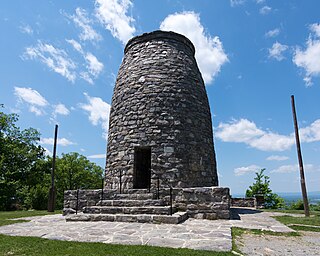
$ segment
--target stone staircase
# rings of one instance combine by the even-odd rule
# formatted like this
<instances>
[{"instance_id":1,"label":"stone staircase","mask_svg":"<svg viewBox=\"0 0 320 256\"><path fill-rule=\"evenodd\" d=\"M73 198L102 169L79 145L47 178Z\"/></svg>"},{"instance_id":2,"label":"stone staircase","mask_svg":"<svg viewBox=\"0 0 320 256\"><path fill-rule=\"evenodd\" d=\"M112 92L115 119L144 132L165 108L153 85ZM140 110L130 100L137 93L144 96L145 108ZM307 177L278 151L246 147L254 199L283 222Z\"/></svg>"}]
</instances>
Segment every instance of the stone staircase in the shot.
<instances>
[{"instance_id":1,"label":"stone staircase","mask_svg":"<svg viewBox=\"0 0 320 256\"><path fill-rule=\"evenodd\" d=\"M152 193L145 189L132 189L124 191L124 194L115 193L103 200L99 200L93 205L82 206L76 214L68 214L66 217L66 221L105 221L128 222L151 223L164 223L177 224L183 222L188 218L188 214L185 212L178 212L175 206L170 206L166 200L160 199L156 199L156 194Z\"/></svg>"}]
</instances>

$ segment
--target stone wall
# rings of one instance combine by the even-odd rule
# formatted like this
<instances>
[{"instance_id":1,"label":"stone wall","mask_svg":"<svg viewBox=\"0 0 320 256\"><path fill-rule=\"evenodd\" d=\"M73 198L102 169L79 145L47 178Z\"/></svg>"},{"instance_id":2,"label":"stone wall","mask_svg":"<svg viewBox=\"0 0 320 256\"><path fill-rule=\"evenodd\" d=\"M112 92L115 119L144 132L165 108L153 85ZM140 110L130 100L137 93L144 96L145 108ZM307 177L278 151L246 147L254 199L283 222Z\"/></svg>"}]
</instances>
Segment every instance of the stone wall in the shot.
<instances>
[{"instance_id":1,"label":"stone wall","mask_svg":"<svg viewBox=\"0 0 320 256\"><path fill-rule=\"evenodd\" d=\"M202 188L173 188L172 193L173 204L178 210L187 212L188 216L193 218L208 219L230 219L230 205L231 201L230 199L229 188L213 187L204 187ZM83 207L96 205L102 199L102 190L96 189L98 190L78 190L67 190L64 194L64 209L63 211L64 215L76 212L76 207L80 213ZM118 192L117 190L103 190L103 200L113 200L117 198ZM164 200L169 204L170 200L170 189L160 189L160 198ZM77 192L78 194L78 208L77 205ZM155 198L157 192L153 191Z\"/></svg>"},{"instance_id":2,"label":"stone wall","mask_svg":"<svg viewBox=\"0 0 320 256\"><path fill-rule=\"evenodd\" d=\"M134 153L135 147L151 146L151 170L154 176L160 176L160 186L164 186L163 181L174 187L189 187L218 186L218 181L213 140L211 114L205 87L194 56L195 52L193 44L185 37L172 32L157 31L130 39L125 49L125 55L117 77L113 95L109 126L106 171L106 189L118 188L119 182L119 171L123 173L122 182L124 188L128 189L133 187L134 164ZM151 179L151 186L156 187L156 179Z\"/></svg>"},{"instance_id":3,"label":"stone wall","mask_svg":"<svg viewBox=\"0 0 320 256\"><path fill-rule=\"evenodd\" d=\"M251 197L253 198L231 198L231 206L234 207L248 207L255 208L256 206L256 202L255 198Z\"/></svg>"}]
</instances>

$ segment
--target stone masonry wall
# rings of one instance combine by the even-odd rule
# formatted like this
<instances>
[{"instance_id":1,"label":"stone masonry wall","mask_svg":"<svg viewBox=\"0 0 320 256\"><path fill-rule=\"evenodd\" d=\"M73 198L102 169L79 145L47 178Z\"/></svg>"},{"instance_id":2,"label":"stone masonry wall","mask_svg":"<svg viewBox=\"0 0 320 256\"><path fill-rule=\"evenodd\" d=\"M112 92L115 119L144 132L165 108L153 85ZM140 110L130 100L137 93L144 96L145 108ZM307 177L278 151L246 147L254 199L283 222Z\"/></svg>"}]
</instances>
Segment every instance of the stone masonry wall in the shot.
<instances>
[{"instance_id":1,"label":"stone masonry wall","mask_svg":"<svg viewBox=\"0 0 320 256\"><path fill-rule=\"evenodd\" d=\"M125 55L118 74L113 94L109 128L106 170L106 189L118 188L119 184L118 174L120 170L123 174L122 180L123 188L133 188L134 162L134 147L139 146L151 146L151 169L154 177L160 175L160 186L164 186L163 181L174 187L191 187L218 186L218 181L213 140L211 114L203 80L194 56L195 51L191 42L184 36L171 32L157 31L130 39L125 49ZM152 187L156 186L156 180L152 178Z\"/></svg>"},{"instance_id":2,"label":"stone masonry wall","mask_svg":"<svg viewBox=\"0 0 320 256\"><path fill-rule=\"evenodd\" d=\"M231 206L236 207L249 207L253 208L256 207L256 202L255 198L231 198Z\"/></svg>"},{"instance_id":3,"label":"stone masonry wall","mask_svg":"<svg viewBox=\"0 0 320 256\"><path fill-rule=\"evenodd\" d=\"M189 217L203 219L230 219L230 199L229 188L213 187L204 187L202 188L173 188L173 203L179 211L186 211ZM77 208L80 213L83 207L96 205L102 199L102 192L101 188L96 190L79 190L78 195L78 209L77 206L77 190L67 190L64 194L64 215L74 213ZM116 198L118 191L116 190L103 190L103 200L112 200ZM170 190L166 188L160 191L160 197L169 203L170 197ZM156 195L155 191L152 192Z\"/></svg>"}]
</instances>

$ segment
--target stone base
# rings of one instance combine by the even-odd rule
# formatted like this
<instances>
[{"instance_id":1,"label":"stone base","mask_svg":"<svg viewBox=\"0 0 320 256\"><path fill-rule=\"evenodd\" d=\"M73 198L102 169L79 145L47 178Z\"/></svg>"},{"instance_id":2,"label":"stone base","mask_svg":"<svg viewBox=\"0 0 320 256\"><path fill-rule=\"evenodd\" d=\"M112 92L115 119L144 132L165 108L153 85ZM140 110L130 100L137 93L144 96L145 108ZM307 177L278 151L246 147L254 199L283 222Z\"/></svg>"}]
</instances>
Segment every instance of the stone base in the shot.
<instances>
[{"instance_id":1,"label":"stone base","mask_svg":"<svg viewBox=\"0 0 320 256\"><path fill-rule=\"evenodd\" d=\"M198 187L194 188L172 188L172 209L170 206L170 188L161 188L158 195L158 191L138 190L125 190L123 194L119 194L117 190L73 190L65 191L63 215L71 215L67 217L68 221L95 221L99 220L110 221L144 222L157 223L179 223L189 217L200 219L230 219L230 205L231 201L229 192L229 188L213 187ZM176 211L184 213L179 215L175 216ZM74 213L80 213L79 215Z\"/></svg>"}]
</instances>

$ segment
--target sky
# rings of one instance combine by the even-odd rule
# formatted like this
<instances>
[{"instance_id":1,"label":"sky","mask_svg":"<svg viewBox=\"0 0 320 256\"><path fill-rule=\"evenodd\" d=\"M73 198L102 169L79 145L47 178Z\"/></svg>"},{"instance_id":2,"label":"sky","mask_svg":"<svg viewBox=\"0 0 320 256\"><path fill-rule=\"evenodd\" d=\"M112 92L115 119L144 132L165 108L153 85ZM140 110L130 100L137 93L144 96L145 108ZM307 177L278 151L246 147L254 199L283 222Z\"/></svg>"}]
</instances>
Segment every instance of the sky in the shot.
<instances>
[{"instance_id":1,"label":"sky","mask_svg":"<svg viewBox=\"0 0 320 256\"><path fill-rule=\"evenodd\" d=\"M166 0L160 1L126 0L56 1L34 0L30 1L14 0L0 2L0 101L5 107L2 112L19 114L19 125L22 129L30 127L38 129L41 134L40 144L45 148L48 155L52 154L54 129L55 124L59 125L57 154L78 152L104 168L110 107L116 76L123 57L123 52L126 42L134 36L160 29L180 33L188 37L195 45L197 62L205 82L212 114L215 148L220 186L230 187L232 194L243 194L252 183L256 172L263 168L270 179L273 192L300 192L299 170L294 135L290 96L295 95L296 108L307 187L307 191L320 191L320 13L320 0L291 1L265 0Z\"/></svg>"}]
</instances>

